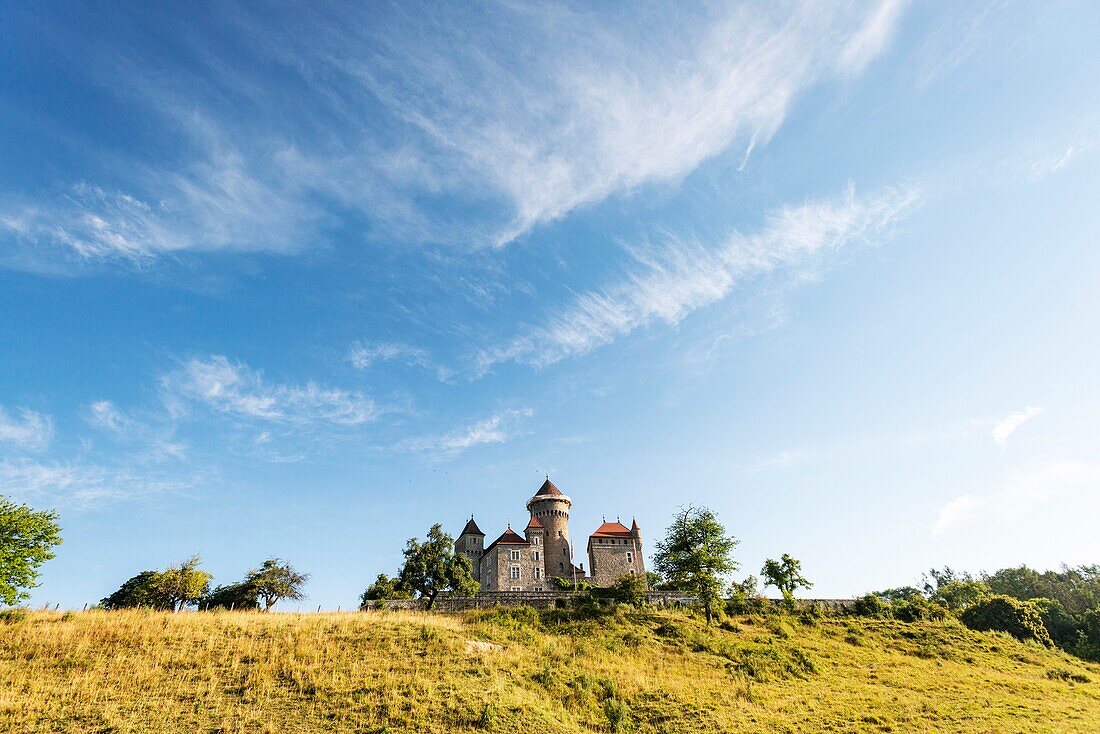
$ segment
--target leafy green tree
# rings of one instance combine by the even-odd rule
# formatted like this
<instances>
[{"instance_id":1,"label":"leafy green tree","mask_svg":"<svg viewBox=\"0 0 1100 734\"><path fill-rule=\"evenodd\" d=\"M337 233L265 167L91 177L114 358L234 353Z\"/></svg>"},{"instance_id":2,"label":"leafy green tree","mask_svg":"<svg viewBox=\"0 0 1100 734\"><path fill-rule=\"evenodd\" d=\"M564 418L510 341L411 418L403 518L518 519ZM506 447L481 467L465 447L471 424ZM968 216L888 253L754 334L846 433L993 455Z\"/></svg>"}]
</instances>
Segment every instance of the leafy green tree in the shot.
<instances>
[{"instance_id":1,"label":"leafy green tree","mask_svg":"<svg viewBox=\"0 0 1100 734\"><path fill-rule=\"evenodd\" d=\"M160 594L159 587L160 571L143 571L124 582L119 589L100 601L100 606L105 609L114 610L129 608L144 607L162 610L168 610L167 603Z\"/></svg>"},{"instance_id":2,"label":"leafy green tree","mask_svg":"<svg viewBox=\"0 0 1100 734\"><path fill-rule=\"evenodd\" d=\"M739 541L728 535L713 511L707 508L696 508L689 506L676 514L664 540L657 543L654 564L658 573L676 588L689 589L697 594L704 609L708 625L713 622L715 605L720 601L720 593L724 580L739 567L731 555Z\"/></svg>"},{"instance_id":3,"label":"leafy green tree","mask_svg":"<svg viewBox=\"0 0 1100 734\"><path fill-rule=\"evenodd\" d=\"M390 578L386 573L380 573L376 579L363 593L360 598L360 608L365 609L369 601L375 601L397 599L410 599L413 594L401 585L399 578Z\"/></svg>"},{"instance_id":4,"label":"leafy green tree","mask_svg":"<svg viewBox=\"0 0 1100 734\"><path fill-rule=\"evenodd\" d=\"M269 558L262 563L260 568L250 571L245 581L263 603L263 611L267 612L282 599L301 600L306 597L302 589L310 576L299 572L288 563L277 558Z\"/></svg>"},{"instance_id":5,"label":"leafy green tree","mask_svg":"<svg viewBox=\"0 0 1100 734\"><path fill-rule=\"evenodd\" d=\"M740 582L734 582L730 585L727 611L732 614L743 614L758 608L760 604L758 589L758 580L754 575L750 575Z\"/></svg>"},{"instance_id":6,"label":"leafy green tree","mask_svg":"<svg viewBox=\"0 0 1100 734\"><path fill-rule=\"evenodd\" d=\"M56 513L52 511L36 511L25 505L17 505L0 496L0 602L11 606L30 597L27 589L37 586L38 568L47 561L55 557L52 549L62 542Z\"/></svg>"},{"instance_id":7,"label":"leafy green tree","mask_svg":"<svg viewBox=\"0 0 1100 734\"><path fill-rule=\"evenodd\" d=\"M1048 646L1053 644L1036 605L1004 595L991 595L966 609L961 616L962 622L971 629L982 631L1004 631L1021 640L1033 640Z\"/></svg>"},{"instance_id":8,"label":"leafy green tree","mask_svg":"<svg viewBox=\"0 0 1100 734\"><path fill-rule=\"evenodd\" d=\"M405 560L398 577L401 586L412 591L427 601L426 608L431 609L438 594L447 590L462 594L472 594L477 592L479 585L473 578L469 559L462 555L454 555L452 537L444 532L438 523L431 527L423 543L414 537L408 541L403 552Z\"/></svg>"},{"instance_id":9,"label":"leafy green tree","mask_svg":"<svg viewBox=\"0 0 1100 734\"><path fill-rule=\"evenodd\" d=\"M619 578L611 588L611 597L617 601L639 607L645 605L647 585L644 577L634 574L626 574Z\"/></svg>"},{"instance_id":10,"label":"leafy green tree","mask_svg":"<svg viewBox=\"0 0 1100 734\"><path fill-rule=\"evenodd\" d=\"M209 593L212 574L198 569L201 559L197 554L176 565L170 567L160 574L157 584L159 594L172 611L179 611L188 606L197 604L200 599Z\"/></svg>"},{"instance_id":11,"label":"leafy green tree","mask_svg":"<svg viewBox=\"0 0 1100 734\"><path fill-rule=\"evenodd\" d=\"M201 559L197 555L163 571L143 571L125 582L116 592L100 601L100 605L106 609L118 609L138 607L146 607L166 611L178 611L188 606L196 604L209 593L209 583L213 575L198 569Z\"/></svg>"},{"instance_id":12,"label":"leafy green tree","mask_svg":"<svg viewBox=\"0 0 1100 734\"><path fill-rule=\"evenodd\" d=\"M219 586L214 589L199 602L200 608L213 609L218 608L236 610L259 610L258 594L254 586L247 581L233 583Z\"/></svg>"},{"instance_id":13,"label":"leafy green tree","mask_svg":"<svg viewBox=\"0 0 1100 734\"><path fill-rule=\"evenodd\" d=\"M781 592L785 603L789 609L793 609L795 604L794 593L798 588L812 588L813 584L801 574L801 562L785 552L779 561L767 558L761 571L765 581L765 586L774 586Z\"/></svg>"}]
</instances>

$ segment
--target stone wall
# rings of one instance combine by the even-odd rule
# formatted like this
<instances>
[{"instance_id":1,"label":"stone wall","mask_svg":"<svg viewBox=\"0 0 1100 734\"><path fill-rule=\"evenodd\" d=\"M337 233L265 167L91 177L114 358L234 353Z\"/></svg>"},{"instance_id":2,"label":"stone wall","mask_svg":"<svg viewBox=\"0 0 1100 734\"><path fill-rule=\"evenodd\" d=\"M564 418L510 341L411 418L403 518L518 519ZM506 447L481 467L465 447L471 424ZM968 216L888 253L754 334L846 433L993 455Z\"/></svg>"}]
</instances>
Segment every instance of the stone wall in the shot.
<instances>
[{"instance_id":1,"label":"stone wall","mask_svg":"<svg viewBox=\"0 0 1100 734\"><path fill-rule=\"evenodd\" d=\"M549 609L554 607L559 599L565 601L574 596L574 592L556 590L541 592L514 592L482 593L469 597L460 597L444 595L438 596L432 611L449 612L505 606L526 606L538 609ZM662 608L671 608L693 605L696 601L696 597L681 592L651 591L646 593L646 602L651 606ZM813 604L827 612L840 613L850 609L855 600L849 599L805 599L798 602L803 607ZM369 602L368 610L421 610L425 606L420 600L387 600ZM772 599L768 602L777 606L782 600Z\"/></svg>"},{"instance_id":2,"label":"stone wall","mask_svg":"<svg viewBox=\"0 0 1100 734\"><path fill-rule=\"evenodd\" d=\"M597 586L612 586L621 578L632 573L645 577L644 559L640 551L640 542L634 539L606 538L591 538L588 545L591 578Z\"/></svg>"}]
</instances>

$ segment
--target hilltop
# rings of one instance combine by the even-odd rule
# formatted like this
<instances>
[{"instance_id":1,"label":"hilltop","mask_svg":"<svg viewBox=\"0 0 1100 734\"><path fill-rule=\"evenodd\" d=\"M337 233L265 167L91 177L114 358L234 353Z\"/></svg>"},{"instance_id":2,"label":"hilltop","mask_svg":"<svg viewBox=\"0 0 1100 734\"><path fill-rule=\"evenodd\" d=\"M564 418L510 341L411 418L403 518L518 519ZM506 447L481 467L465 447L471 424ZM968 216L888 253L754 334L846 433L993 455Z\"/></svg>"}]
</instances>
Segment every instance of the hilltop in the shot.
<instances>
[{"instance_id":1,"label":"hilltop","mask_svg":"<svg viewBox=\"0 0 1100 734\"><path fill-rule=\"evenodd\" d=\"M315 614L113 612L33 613L0 626L0 730L27 732L308 732L491 731L586 732L848 731L1081 732L1100 727L1100 666L998 633L971 632L953 621L906 623L890 620L837 618L735 617L712 629L688 614L621 608L581 619L564 612L502 609L452 615L397 612Z\"/></svg>"}]
</instances>

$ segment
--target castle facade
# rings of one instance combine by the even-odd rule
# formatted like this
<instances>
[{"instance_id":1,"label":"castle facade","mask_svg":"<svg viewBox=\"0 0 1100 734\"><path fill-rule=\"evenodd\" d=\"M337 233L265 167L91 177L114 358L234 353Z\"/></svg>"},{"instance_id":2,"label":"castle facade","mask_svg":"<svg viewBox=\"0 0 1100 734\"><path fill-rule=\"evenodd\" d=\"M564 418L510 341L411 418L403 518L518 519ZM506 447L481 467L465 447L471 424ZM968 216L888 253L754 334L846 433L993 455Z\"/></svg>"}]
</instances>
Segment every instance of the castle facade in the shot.
<instances>
[{"instance_id":1,"label":"castle facade","mask_svg":"<svg viewBox=\"0 0 1100 734\"><path fill-rule=\"evenodd\" d=\"M587 546L589 573L585 571L584 564L574 565L574 549L569 532L570 498L559 490L548 478L526 505L530 518L521 536L510 527L486 547L485 536L471 516L455 542L455 553L466 556L471 562L474 577L485 592L510 591L543 591L552 589L551 580L555 577L571 581L586 581L601 586L610 586L627 574L645 576L641 531L636 520L629 529L619 522L605 522L589 536Z\"/></svg>"}]
</instances>

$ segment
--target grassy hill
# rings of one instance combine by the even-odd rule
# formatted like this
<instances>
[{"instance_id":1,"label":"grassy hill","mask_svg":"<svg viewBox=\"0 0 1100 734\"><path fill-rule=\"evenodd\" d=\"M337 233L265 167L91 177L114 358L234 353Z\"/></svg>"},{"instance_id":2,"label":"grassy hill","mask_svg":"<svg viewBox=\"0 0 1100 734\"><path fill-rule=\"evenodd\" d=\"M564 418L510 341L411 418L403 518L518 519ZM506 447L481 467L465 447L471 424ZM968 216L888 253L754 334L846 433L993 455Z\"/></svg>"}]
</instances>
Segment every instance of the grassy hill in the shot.
<instances>
[{"instance_id":1,"label":"grassy hill","mask_svg":"<svg viewBox=\"0 0 1100 734\"><path fill-rule=\"evenodd\" d=\"M883 620L735 618L712 630L687 615L619 609L598 618L576 619L553 612L499 610L455 616L408 613L285 614L112 612L32 613L16 623L0 624L0 732L303 732L460 731L545 732L620 731L653 732L794 731L1100 732L1100 666L1000 634L971 632L954 622L909 624Z\"/></svg>"}]
</instances>

